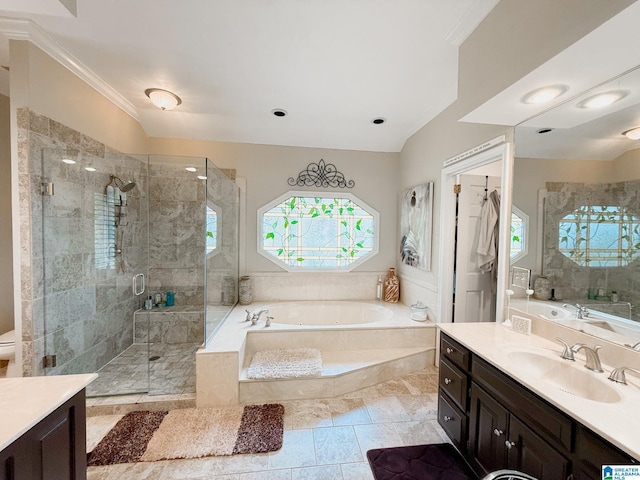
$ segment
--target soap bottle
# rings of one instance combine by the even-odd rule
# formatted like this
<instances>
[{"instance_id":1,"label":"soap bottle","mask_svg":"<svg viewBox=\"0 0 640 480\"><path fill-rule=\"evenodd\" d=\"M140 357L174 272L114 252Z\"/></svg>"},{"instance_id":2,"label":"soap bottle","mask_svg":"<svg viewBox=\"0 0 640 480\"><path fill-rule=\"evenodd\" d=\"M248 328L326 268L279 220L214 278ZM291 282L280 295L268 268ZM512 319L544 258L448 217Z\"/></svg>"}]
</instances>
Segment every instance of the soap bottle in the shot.
<instances>
[{"instance_id":1,"label":"soap bottle","mask_svg":"<svg viewBox=\"0 0 640 480\"><path fill-rule=\"evenodd\" d=\"M172 306L174 306L174 292L172 291L168 291L166 294L166 305L167 307Z\"/></svg>"},{"instance_id":2,"label":"soap bottle","mask_svg":"<svg viewBox=\"0 0 640 480\"><path fill-rule=\"evenodd\" d=\"M379 276L377 281L376 294L376 300L380 301L382 300L383 286L382 276Z\"/></svg>"},{"instance_id":3,"label":"soap bottle","mask_svg":"<svg viewBox=\"0 0 640 480\"><path fill-rule=\"evenodd\" d=\"M145 303L145 309L147 310L151 310L153 305L153 301L151 295L149 295L146 300Z\"/></svg>"}]
</instances>

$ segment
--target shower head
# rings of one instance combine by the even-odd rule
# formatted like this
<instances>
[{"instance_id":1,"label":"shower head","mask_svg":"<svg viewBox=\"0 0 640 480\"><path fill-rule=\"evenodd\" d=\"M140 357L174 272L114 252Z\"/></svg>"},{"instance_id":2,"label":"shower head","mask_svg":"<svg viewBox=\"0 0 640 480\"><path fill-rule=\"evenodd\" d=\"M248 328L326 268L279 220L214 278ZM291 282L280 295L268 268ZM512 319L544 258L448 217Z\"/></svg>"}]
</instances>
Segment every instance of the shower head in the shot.
<instances>
[{"instance_id":1,"label":"shower head","mask_svg":"<svg viewBox=\"0 0 640 480\"><path fill-rule=\"evenodd\" d=\"M111 175L109 184L106 186L108 186L113 183L114 184L119 188L121 192L125 193L128 192L134 188L135 188L136 184L135 182L131 182L131 181L126 183L124 182L118 177L114 175Z\"/></svg>"}]
</instances>

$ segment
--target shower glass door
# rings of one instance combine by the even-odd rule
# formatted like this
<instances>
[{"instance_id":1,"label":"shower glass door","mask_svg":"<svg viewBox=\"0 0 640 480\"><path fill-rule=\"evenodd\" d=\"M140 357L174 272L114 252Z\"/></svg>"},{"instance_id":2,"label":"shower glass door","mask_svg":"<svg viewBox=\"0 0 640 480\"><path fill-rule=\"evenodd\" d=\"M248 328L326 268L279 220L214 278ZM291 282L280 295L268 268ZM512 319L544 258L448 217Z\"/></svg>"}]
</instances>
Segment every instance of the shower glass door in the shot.
<instances>
[{"instance_id":1,"label":"shower glass door","mask_svg":"<svg viewBox=\"0 0 640 480\"><path fill-rule=\"evenodd\" d=\"M147 392L149 388L149 311L144 308L148 285L149 259L148 158L111 153L101 157L75 150L43 149L41 181L33 180L33 184L42 183L41 203L33 202L32 209L41 208L41 212L32 214L32 234L34 278L42 278L41 282L34 281L33 308L35 365L42 358L41 371L36 370L36 374L52 375L97 372L100 377L86 389L90 396Z\"/></svg>"}]
</instances>

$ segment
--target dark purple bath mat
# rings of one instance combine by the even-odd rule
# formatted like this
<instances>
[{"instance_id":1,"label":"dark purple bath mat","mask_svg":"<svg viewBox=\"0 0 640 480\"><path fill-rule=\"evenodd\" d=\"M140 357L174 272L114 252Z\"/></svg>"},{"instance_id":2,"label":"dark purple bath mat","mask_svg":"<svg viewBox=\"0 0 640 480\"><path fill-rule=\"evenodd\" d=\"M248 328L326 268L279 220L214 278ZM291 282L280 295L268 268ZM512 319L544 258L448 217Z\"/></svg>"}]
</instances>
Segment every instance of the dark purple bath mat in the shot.
<instances>
[{"instance_id":1,"label":"dark purple bath mat","mask_svg":"<svg viewBox=\"0 0 640 480\"><path fill-rule=\"evenodd\" d=\"M450 443L374 449L367 451L367 457L374 476L376 480L479 480L459 453Z\"/></svg>"}]
</instances>

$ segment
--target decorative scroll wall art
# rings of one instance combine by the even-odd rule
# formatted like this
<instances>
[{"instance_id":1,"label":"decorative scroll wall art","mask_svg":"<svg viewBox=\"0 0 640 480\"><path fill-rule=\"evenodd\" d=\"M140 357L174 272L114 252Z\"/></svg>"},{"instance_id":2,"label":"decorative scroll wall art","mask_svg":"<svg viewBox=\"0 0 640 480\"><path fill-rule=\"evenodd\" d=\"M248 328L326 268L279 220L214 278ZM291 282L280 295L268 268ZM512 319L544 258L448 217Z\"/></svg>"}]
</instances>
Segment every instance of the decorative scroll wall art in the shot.
<instances>
[{"instance_id":1,"label":"decorative scroll wall art","mask_svg":"<svg viewBox=\"0 0 640 480\"><path fill-rule=\"evenodd\" d=\"M401 200L401 243L400 258L402 263L427 271L431 269L431 255L433 203L433 181L409 189L403 192Z\"/></svg>"},{"instance_id":2,"label":"decorative scroll wall art","mask_svg":"<svg viewBox=\"0 0 640 480\"><path fill-rule=\"evenodd\" d=\"M327 163L322 159L317 163L310 163L305 170L301 171L296 178L290 177L287 183L292 186L303 186L328 187L353 188L356 183L352 180L346 180L343 174L339 172L334 164Z\"/></svg>"}]
</instances>

